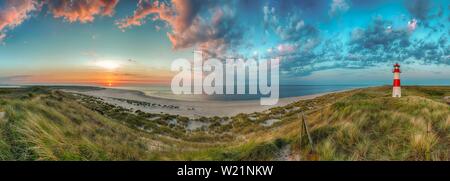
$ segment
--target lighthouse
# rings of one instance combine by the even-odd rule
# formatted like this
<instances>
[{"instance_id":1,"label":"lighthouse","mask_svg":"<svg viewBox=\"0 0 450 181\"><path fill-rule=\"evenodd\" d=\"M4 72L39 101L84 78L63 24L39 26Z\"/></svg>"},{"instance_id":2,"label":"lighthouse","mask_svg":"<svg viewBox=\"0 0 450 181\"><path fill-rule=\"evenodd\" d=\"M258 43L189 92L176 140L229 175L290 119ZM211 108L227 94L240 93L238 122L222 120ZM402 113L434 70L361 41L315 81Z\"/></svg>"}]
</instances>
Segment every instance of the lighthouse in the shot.
<instances>
[{"instance_id":1,"label":"lighthouse","mask_svg":"<svg viewBox=\"0 0 450 181\"><path fill-rule=\"evenodd\" d=\"M401 93L400 78L400 72L401 74L400 67L400 66L397 62L394 66L394 70L393 71L394 75L393 86L393 90L392 97L401 97Z\"/></svg>"}]
</instances>

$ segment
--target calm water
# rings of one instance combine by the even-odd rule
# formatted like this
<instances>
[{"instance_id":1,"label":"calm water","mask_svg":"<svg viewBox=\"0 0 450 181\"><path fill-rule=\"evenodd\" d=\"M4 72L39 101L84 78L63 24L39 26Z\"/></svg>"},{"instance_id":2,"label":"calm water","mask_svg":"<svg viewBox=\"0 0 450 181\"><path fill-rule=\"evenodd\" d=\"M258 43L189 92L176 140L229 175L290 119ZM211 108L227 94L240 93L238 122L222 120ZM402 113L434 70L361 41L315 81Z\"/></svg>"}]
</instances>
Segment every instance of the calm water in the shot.
<instances>
[{"instance_id":1,"label":"calm water","mask_svg":"<svg viewBox=\"0 0 450 181\"><path fill-rule=\"evenodd\" d=\"M268 95L255 95L247 94L239 95L235 94L231 95L176 95L172 93L170 87L166 86L138 86L136 87L120 87L123 89L128 89L137 90L141 91L150 96L172 99L183 100L197 101L218 100L224 101L247 100L253 100L258 99L261 97L268 97ZM364 85L281 85L280 88L280 98L288 97L292 97L316 94L321 93L336 91L345 90L356 88L365 87Z\"/></svg>"},{"instance_id":2,"label":"calm water","mask_svg":"<svg viewBox=\"0 0 450 181\"><path fill-rule=\"evenodd\" d=\"M19 88L22 86L10 85L0 85L0 88Z\"/></svg>"}]
</instances>

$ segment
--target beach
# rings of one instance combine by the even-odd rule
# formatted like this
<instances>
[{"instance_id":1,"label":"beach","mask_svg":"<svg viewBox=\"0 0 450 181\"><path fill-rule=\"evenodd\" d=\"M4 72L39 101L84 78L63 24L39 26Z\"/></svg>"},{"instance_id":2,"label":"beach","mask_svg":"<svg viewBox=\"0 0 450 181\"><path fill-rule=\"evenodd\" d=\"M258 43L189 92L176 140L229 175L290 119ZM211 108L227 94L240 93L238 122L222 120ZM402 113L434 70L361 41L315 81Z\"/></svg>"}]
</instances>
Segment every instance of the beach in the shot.
<instances>
[{"instance_id":1,"label":"beach","mask_svg":"<svg viewBox=\"0 0 450 181\"><path fill-rule=\"evenodd\" d=\"M72 89L62 89L63 91L100 98L107 103L129 109L138 110L149 113L165 113L175 115L180 115L192 118L218 116L233 116L242 113L246 113L261 112L269 109L273 107L283 106L297 101L311 99L334 92L341 92L337 91L300 96L280 98L277 104L266 106L260 105L260 99L252 100L245 100L223 101L216 100L200 101L177 100L151 96L147 95L141 91L109 88L99 89L78 89L74 88Z\"/></svg>"}]
</instances>

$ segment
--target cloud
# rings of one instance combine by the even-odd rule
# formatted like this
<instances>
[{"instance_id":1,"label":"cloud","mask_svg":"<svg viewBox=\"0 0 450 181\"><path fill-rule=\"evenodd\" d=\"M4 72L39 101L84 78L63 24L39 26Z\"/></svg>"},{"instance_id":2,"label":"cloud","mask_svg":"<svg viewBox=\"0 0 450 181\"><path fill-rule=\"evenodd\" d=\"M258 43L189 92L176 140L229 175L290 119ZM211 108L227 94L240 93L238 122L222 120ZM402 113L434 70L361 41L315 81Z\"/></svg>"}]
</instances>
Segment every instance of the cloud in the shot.
<instances>
[{"instance_id":1,"label":"cloud","mask_svg":"<svg viewBox=\"0 0 450 181\"><path fill-rule=\"evenodd\" d=\"M415 40L412 44L409 50L410 55L416 59L420 60L422 63L427 64L443 64L450 65L449 57L450 55L450 46L448 43L447 38L448 37L444 34L443 33L437 41L427 41L422 39L418 40Z\"/></svg>"},{"instance_id":2,"label":"cloud","mask_svg":"<svg viewBox=\"0 0 450 181\"><path fill-rule=\"evenodd\" d=\"M412 21L408 21L408 27L409 31L414 31L417 27L417 20L415 19L410 20Z\"/></svg>"},{"instance_id":3,"label":"cloud","mask_svg":"<svg viewBox=\"0 0 450 181\"><path fill-rule=\"evenodd\" d=\"M93 22L96 16L112 16L115 8L119 0L75 0L77 1L69 0L6 0L4 9L0 9L0 44L6 37L6 31L13 29L21 24L30 17L30 13L40 11L45 4L47 7L48 11L52 13L55 18L62 18L69 22L74 22L78 21L82 23Z\"/></svg>"},{"instance_id":4,"label":"cloud","mask_svg":"<svg viewBox=\"0 0 450 181\"><path fill-rule=\"evenodd\" d=\"M416 20L411 20L403 25L393 26L393 23L380 17L374 17L365 28L354 28L349 34L340 34L321 39L321 41L315 42L312 51L305 51L298 46L293 47L286 44L282 44L282 50L290 50L288 51L278 51L272 48L267 58L273 57L277 57L281 58L281 71L283 75L290 76L305 76L317 71L332 69L360 69L377 66L394 62L399 62L403 64L409 64L413 63L427 65L450 65L450 46L448 42L448 32L442 32L437 39L433 38L424 39L420 36L415 36L414 31L417 27L415 26ZM436 34L436 32L430 30L430 32ZM307 44L307 40L302 42ZM318 37L316 35L310 37ZM342 38L347 36L349 38Z\"/></svg>"},{"instance_id":5,"label":"cloud","mask_svg":"<svg viewBox=\"0 0 450 181\"><path fill-rule=\"evenodd\" d=\"M117 21L116 24L120 29L125 29L134 26L140 26L145 23L145 18L150 15L153 14L163 15L163 17L168 16L170 14L169 9L166 4L158 1L151 2L146 0L139 0L138 4L137 5L137 9L135 10L133 15L124 19Z\"/></svg>"},{"instance_id":6,"label":"cloud","mask_svg":"<svg viewBox=\"0 0 450 181\"><path fill-rule=\"evenodd\" d=\"M407 0L409 1L405 1L408 11L416 18L423 21L427 20L429 17L429 13L431 9L431 1L427 0Z\"/></svg>"},{"instance_id":7,"label":"cloud","mask_svg":"<svg viewBox=\"0 0 450 181\"><path fill-rule=\"evenodd\" d=\"M70 0L47 0L48 10L52 13L55 18L62 18L67 21L72 23L77 21L83 23L93 22L96 16L112 16L115 8L119 0L78 0L74 1Z\"/></svg>"},{"instance_id":8,"label":"cloud","mask_svg":"<svg viewBox=\"0 0 450 181\"><path fill-rule=\"evenodd\" d=\"M155 1L145 0L140 0L133 15L116 22L117 26L122 30L134 26L140 26L145 23L147 17L152 17L152 21L163 21L170 30L166 35L172 44L174 49L178 49L194 47L201 49L213 55L223 54L232 47L237 48L242 38L243 34L237 22L236 11L235 1L212 1L190 0ZM5 33L7 29L12 29L20 24L29 17L30 12L40 9L38 6L47 5L47 10L52 14L54 18L61 18L69 22L77 22L84 23L93 22L97 16L112 16L119 0L44 0L40 1L36 0L8 0L6 8L0 11L0 41L6 37Z\"/></svg>"},{"instance_id":9,"label":"cloud","mask_svg":"<svg viewBox=\"0 0 450 181\"><path fill-rule=\"evenodd\" d=\"M269 28L269 26L276 26L278 24L278 20L276 15L275 8L273 7L265 6L263 7L263 11L264 17L263 15L264 24L265 28Z\"/></svg>"},{"instance_id":10,"label":"cloud","mask_svg":"<svg viewBox=\"0 0 450 181\"><path fill-rule=\"evenodd\" d=\"M5 3L5 8L1 9L0 10L0 44L6 37L6 31L7 31L16 27L23 23L24 21L30 17L30 13L38 9L39 5L37 1L31 0L7 0Z\"/></svg>"},{"instance_id":11,"label":"cloud","mask_svg":"<svg viewBox=\"0 0 450 181\"><path fill-rule=\"evenodd\" d=\"M275 8L271 8L265 5L263 8L264 27L265 25L266 30L270 30L274 31L277 36L284 42L288 42L290 49L294 49L304 51L309 51L314 49L320 42L320 33L318 29L314 26L308 23L301 19L298 13L291 14L290 16L279 16ZM288 44L284 43L280 46L286 46ZM282 48L283 52L287 48ZM292 50L288 52L293 52ZM278 45L276 48L281 45Z\"/></svg>"},{"instance_id":12,"label":"cloud","mask_svg":"<svg viewBox=\"0 0 450 181\"><path fill-rule=\"evenodd\" d=\"M284 44L282 44L278 45L276 50L280 53L282 54L294 52L296 50L296 46L288 43Z\"/></svg>"},{"instance_id":13,"label":"cloud","mask_svg":"<svg viewBox=\"0 0 450 181\"><path fill-rule=\"evenodd\" d=\"M384 20L380 17L375 17L366 29L356 28L352 31L350 40L348 43L347 53L344 57L345 60L349 60L360 67L365 67L374 66L380 63L384 63L396 61L401 62L410 57L411 57L410 50L413 42L411 41L412 33L408 26L394 27L392 26L392 22Z\"/></svg>"},{"instance_id":14,"label":"cloud","mask_svg":"<svg viewBox=\"0 0 450 181\"><path fill-rule=\"evenodd\" d=\"M372 50L380 49L384 51L390 50L397 44L403 45L407 45L409 40L409 32L406 28L393 29L391 25L389 25L393 23L386 21L377 16L367 29L356 28L352 31L350 44L353 50L369 49Z\"/></svg>"},{"instance_id":15,"label":"cloud","mask_svg":"<svg viewBox=\"0 0 450 181\"><path fill-rule=\"evenodd\" d=\"M345 1L347 0L333 0L331 4L329 12L328 12L330 16L334 16L345 12L349 10L350 8L349 4Z\"/></svg>"},{"instance_id":16,"label":"cloud","mask_svg":"<svg viewBox=\"0 0 450 181\"><path fill-rule=\"evenodd\" d=\"M446 5L434 10L430 1L418 0L411 0L405 1L405 6L411 15L390 21L376 17L358 25L362 27L345 27L336 31L330 16L336 16L352 9L372 7L383 2L373 1L339 0L305 0L261 1L255 2L251 0L215 0L211 1L199 0L138 0L135 12L130 12L129 16L116 21L116 26L122 30L143 25L148 22L158 22L149 26L163 30L174 49L194 48L206 52L207 56L244 57L252 56L252 51L258 51L258 57L280 57L282 61L281 72L287 72L293 75L306 75L314 71L337 68L357 69L375 66L381 63L389 63L394 60L405 64L413 59L424 64L449 64L450 50L448 42L449 31L445 23L449 22L449 18L445 10ZM102 16L112 16L119 0L7 0L3 9L0 10L0 41L6 38L9 31L23 23L34 12L47 9L51 16L69 22L76 22L85 23L92 22ZM427 32L431 38L424 38ZM262 21L255 21L258 17ZM255 7L259 8L256 12Z\"/></svg>"},{"instance_id":17,"label":"cloud","mask_svg":"<svg viewBox=\"0 0 450 181\"><path fill-rule=\"evenodd\" d=\"M11 76L8 76L0 77L0 84L6 84L15 83L28 80L28 79L32 78L32 75L15 75Z\"/></svg>"},{"instance_id":18,"label":"cloud","mask_svg":"<svg viewBox=\"0 0 450 181\"><path fill-rule=\"evenodd\" d=\"M140 0L137 8L131 16L116 22L119 28L124 29L134 26L140 26L145 23L146 19L150 16L153 21L161 21L165 23L170 27L171 31L166 34L172 44L174 49L180 49L194 47L201 49L214 55L224 54L229 49L238 45L242 37L242 33L239 28L236 19L234 6L229 6L230 1L213 1L191 0L173 0L169 3L158 1L153 2L146 0Z\"/></svg>"},{"instance_id":19,"label":"cloud","mask_svg":"<svg viewBox=\"0 0 450 181\"><path fill-rule=\"evenodd\" d=\"M3 42L6 37L6 34L2 33L0 33L0 44Z\"/></svg>"}]
</instances>

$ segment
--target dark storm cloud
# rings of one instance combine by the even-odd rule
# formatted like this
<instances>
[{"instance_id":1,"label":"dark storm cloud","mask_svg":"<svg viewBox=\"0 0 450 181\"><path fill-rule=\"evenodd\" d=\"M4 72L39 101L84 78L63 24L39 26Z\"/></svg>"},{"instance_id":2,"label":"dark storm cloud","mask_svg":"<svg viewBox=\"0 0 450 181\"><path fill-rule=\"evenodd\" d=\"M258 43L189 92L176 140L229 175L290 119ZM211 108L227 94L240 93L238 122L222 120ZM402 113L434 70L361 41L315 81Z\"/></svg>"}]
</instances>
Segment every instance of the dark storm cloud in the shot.
<instances>
[{"instance_id":1,"label":"dark storm cloud","mask_svg":"<svg viewBox=\"0 0 450 181\"><path fill-rule=\"evenodd\" d=\"M427 0L408 0L406 1L405 1L408 11L416 18L423 21L427 20L429 18L429 14L432 7L431 1Z\"/></svg>"}]
</instances>

